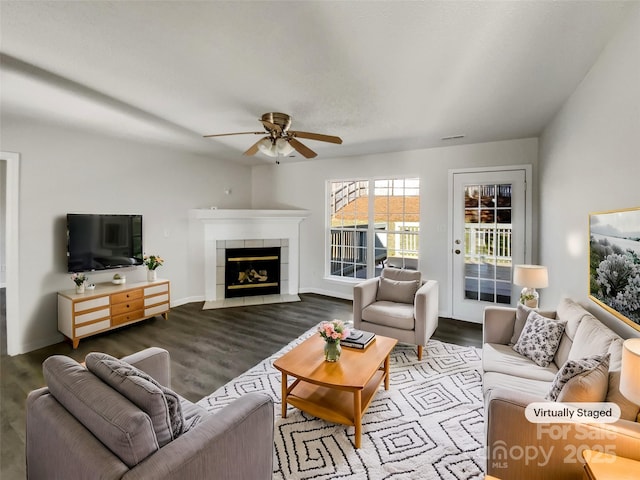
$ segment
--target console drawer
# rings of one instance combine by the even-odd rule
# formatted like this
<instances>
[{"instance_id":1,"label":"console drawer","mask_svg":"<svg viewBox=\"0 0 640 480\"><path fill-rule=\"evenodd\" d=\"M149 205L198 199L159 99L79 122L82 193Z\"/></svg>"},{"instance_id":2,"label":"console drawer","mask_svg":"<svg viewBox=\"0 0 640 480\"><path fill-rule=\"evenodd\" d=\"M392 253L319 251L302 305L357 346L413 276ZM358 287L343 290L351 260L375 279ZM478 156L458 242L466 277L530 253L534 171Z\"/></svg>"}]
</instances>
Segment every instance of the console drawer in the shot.
<instances>
[{"instance_id":1,"label":"console drawer","mask_svg":"<svg viewBox=\"0 0 640 480\"><path fill-rule=\"evenodd\" d=\"M74 324L77 325L82 324L103 318L108 319L110 315L110 311L109 308L88 312L83 314L75 315L74 320Z\"/></svg>"},{"instance_id":2,"label":"console drawer","mask_svg":"<svg viewBox=\"0 0 640 480\"><path fill-rule=\"evenodd\" d=\"M79 337L89 334L98 332L104 330L108 330L110 327L110 322L108 318L106 320L81 327L76 327L75 331L75 335Z\"/></svg>"},{"instance_id":3,"label":"console drawer","mask_svg":"<svg viewBox=\"0 0 640 480\"><path fill-rule=\"evenodd\" d=\"M156 294L161 293L168 292L169 288L169 284L168 283L164 283L164 284L157 285L150 287L145 288L144 291L144 295L147 296Z\"/></svg>"},{"instance_id":4,"label":"console drawer","mask_svg":"<svg viewBox=\"0 0 640 480\"><path fill-rule=\"evenodd\" d=\"M80 301L74 302L74 312L80 312L89 310L109 305L109 298L105 296L106 297L100 297L87 300Z\"/></svg>"},{"instance_id":5,"label":"console drawer","mask_svg":"<svg viewBox=\"0 0 640 480\"><path fill-rule=\"evenodd\" d=\"M143 289L136 289L125 292L111 295L111 304L126 302L134 299L143 298Z\"/></svg>"},{"instance_id":6,"label":"console drawer","mask_svg":"<svg viewBox=\"0 0 640 480\"><path fill-rule=\"evenodd\" d=\"M140 298L141 299L137 299L123 303L115 304L111 307L111 315L115 316L126 313L129 313L133 311L143 309L144 305L144 299Z\"/></svg>"},{"instance_id":7,"label":"console drawer","mask_svg":"<svg viewBox=\"0 0 640 480\"><path fill-rule=\"evenodd\" d=\"M124 324L141 319L143 318L144 314L144 310L137 310L133 311L119 315L112 316L111 323L112 326L115 326Z\"/></svg>"}]
</instances>

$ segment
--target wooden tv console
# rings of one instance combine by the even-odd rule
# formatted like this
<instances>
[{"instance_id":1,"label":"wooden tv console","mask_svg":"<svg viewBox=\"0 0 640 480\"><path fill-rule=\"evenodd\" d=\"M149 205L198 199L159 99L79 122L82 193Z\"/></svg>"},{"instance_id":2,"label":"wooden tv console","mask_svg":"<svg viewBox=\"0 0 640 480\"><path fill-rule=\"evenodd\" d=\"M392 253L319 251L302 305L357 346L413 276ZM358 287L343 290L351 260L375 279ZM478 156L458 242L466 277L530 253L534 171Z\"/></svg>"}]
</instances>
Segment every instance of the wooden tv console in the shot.
<instances>
[{"instance_id":1,"label":"wooden tv console","mask_svg":"<svg viewBox=\"0 0 640 480\"><path fill-rule=\"evenodd\" d=\"M166 280L159 280L152 282L140 282L129 284L116 285L111 283L105 283L97 284L94 290L85 290L85 293L77 294L75 289L58 292L58 330L71 340L74 349L78 347L80 339L127 325L159 315L167 319L170 306L170 282Z\"/></svg>"}]
</instances>

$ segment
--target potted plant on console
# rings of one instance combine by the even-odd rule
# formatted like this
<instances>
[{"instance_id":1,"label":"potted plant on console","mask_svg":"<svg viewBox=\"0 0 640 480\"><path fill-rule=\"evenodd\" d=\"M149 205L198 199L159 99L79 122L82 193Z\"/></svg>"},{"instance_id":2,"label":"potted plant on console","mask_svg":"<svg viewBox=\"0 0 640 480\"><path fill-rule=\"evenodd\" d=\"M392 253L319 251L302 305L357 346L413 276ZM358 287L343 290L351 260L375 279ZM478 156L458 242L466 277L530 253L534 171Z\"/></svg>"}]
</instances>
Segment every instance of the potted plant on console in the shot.
<instances>
[{"instance_id":1,"label":"potted plant on console","mask_svg":"<svg viewBox=\"0 0 640 480\"><path fill-rule=\"evenodd\" d=\"M158 255L145 255L144 258L143 263L147 268L147 280L150 282L157 280L157 276L156 269L164 264L164 260Z\"/></svg>"},{"instance_id":2,"label":"potted plant on console","mask_svg":"<svg viewBox=\"0 0 640 480\"><path fill-rule=\"evenodd\" d=\"M80 294L85 292L85 282L89 279L82 273L75 273L71 275L71 279L73 280L76 285L76 293Z\"/></svg>"}]
</instances>

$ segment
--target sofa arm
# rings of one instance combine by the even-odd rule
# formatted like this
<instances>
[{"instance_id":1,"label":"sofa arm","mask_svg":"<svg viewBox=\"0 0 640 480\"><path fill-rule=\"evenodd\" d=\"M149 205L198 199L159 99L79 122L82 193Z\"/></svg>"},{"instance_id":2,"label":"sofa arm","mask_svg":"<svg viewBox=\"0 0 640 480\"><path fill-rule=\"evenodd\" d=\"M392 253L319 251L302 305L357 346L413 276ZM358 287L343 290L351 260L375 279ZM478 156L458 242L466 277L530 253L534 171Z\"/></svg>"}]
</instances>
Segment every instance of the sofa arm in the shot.
<instances>
[{"instance_id":1,"label":"sofa arm","mask_svg":"<svg viewBox=\"0 0 640 480\"><path fill-rule=\"evenodd\" d=\"M438 325L438 298L439 286L437 281L433 280L428 280L420 287L416 293L414 307L414 316L416 320L416 343L420 345L426 345L428 339L432 336Z\"/></svg>"},{"instance_id":2,"label":"sofa arm","mask_svg":"<svg viewBox=\"0 0 640 480\"><path fill-rule=\"evenodd\" d=\"M354 328L358 329L361 328L362 314L362 310L374 302L375 302L378 288L378 278L371 278L360 283L354 287L353 294L353 314Z\"/></svg>"},{"instance_id":3,"label":"sofa arm","mask_svg":"<svg viewBox=\"0 0 640 480\"><path fill-rule=\"evenodd\" d=\"M229 480L271 480L273 473L274 437L274 409L272 397L261 393L248 393L204 420L193 429L170 443L135 467L121 478L129 480L137 479L218 478Z\"/></svg>"},{"instance_id":4,"label":"sofa arm","mask_svg":"<svg viewBox=\"0 0 640 480\"><path fill-rule=\"evenodd\" d=\"M528 478L534 480L538 479L579 480L583 478L583 464L582 451L590 449L633 459L640 460L640 423L622 420L609 424L565 423L539 424L529 422L525 417L525 407L532 402L540 402L544 400L530 394L496 388L489 393L486 421L487 437L487 474L504 480Z\"/></svg>"},{"instance_id":5,"label":"sofa arm","mask_svg":"<svg viewBox=\"0 0 640 480\"><path fill-rule=\"evenodd\" d=\"M516 309L511 307L489 306L484 308L483 327L483 343L494 343L508 345L513 334L516 317Z\"/></svg>"},{"instance_id":6,"label":"sofa arm","mask_svg":"<svg viewBox=\"0 0 640 480\"><path fill-rule=\"evenodd\" d=\"M143 371L149 375L162 385L170 388L171 377L170 364L170 356L168 351L164 349L156 347L151 347L127 356L123 357L122 360Z\"/></svg>"}]
</instances>

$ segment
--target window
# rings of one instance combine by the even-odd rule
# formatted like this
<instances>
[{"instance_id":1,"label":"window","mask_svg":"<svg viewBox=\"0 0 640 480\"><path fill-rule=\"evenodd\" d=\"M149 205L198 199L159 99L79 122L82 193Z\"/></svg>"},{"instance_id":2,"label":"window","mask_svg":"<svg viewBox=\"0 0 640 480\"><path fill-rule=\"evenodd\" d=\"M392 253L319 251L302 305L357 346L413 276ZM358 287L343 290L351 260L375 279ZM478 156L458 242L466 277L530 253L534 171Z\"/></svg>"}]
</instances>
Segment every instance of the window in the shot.
<instances>
[{"instance_id":1,"label":"window","mask_svg":"<svg viewBox=\"0 0 640 480\"><path fill-rule=\"evenodd\" d=\"M417 264L419 245L419 178L414 178L391 179L331 181L329 185L329 272L331 276L364 279L379 275L382 268L389 263L396 261L410 263L407 259L411 259Z\"/></svg>"}]
</instances>

